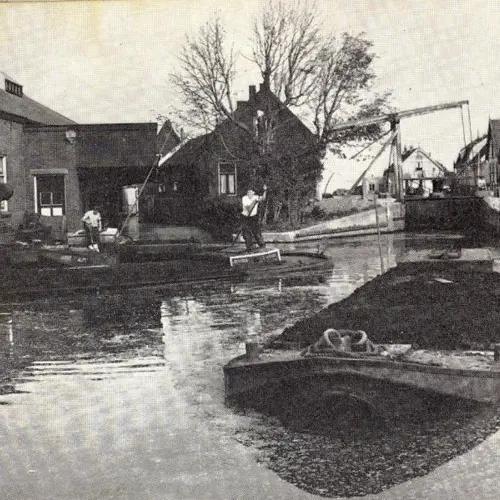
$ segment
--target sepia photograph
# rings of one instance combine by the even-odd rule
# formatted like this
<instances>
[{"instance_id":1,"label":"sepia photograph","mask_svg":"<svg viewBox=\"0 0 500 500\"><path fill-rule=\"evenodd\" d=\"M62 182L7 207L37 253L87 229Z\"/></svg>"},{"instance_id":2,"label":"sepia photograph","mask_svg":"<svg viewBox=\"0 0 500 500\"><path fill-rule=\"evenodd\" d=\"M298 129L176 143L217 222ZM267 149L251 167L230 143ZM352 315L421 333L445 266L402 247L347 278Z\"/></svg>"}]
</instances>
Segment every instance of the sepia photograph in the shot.
<instances>
[{"instance_id":1,"label":"sepia photograph","mask_svg":"<svg viewBox=\"0 0 500 500\"><path fill-rule=\"evenodd\" d=\"M500 496L500 155L500 2L485 0L0 0L0 500L498 500Z\"/></svg>"}]
</instances>

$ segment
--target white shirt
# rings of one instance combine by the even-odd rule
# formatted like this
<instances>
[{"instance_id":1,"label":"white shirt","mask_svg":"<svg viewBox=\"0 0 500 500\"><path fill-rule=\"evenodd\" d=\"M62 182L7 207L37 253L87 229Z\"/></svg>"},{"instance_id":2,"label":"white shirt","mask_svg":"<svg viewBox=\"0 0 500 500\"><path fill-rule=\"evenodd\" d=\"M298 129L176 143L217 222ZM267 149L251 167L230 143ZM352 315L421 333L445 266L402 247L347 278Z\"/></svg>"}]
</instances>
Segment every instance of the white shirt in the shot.
<instances>
[{"instance_id":1,"label":"white shirt","mask_svg":"<svg viewBox=\"0 0 500 500\"><path fill-rule=\"evenodd\" d=\"M255 194L251 196L246 195L242 197L242 209L243 207L242 214L245 216L253 216L257 215L258 211L258 202L264 199L264 197ZM256 202L252 209L252 204L256 201Z\"/></svg>"},{"instance_id":2,"label":"white shirt","mask_svg":"<svg viewBox=\"0 0 500 500\"><path fill-rule=\"evenodd\" d=\"M99 228L99 231L101 228L101 216L99 212L95 213L92 209L84 214L82 221L90 226Z\"/></svg>"}]
</instances>

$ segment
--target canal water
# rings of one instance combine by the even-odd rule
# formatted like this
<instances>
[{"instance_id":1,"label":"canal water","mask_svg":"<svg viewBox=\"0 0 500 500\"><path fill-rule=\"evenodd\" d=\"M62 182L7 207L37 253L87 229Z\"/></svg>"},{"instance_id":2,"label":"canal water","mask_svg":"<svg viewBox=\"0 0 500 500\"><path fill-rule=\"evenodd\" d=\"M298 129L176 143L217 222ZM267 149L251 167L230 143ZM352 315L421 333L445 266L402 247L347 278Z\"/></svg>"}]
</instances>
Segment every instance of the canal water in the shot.
<instances>
[{"instance_id":1,"label":"canal water","mask_svg":"<svg viewBox=\"0 0 500 500\"><path fill-rule=\"evenodd\" d=\"M62 298L0 303L0 496L2 500L77 499L155 499L169 500L311 498L326 492L293 480L293 473L277 473L259 458L266 445L266 431L273 428L286 446L297 437L274 420L251 411L242 411L225 405L222 366L232 358L244 352L245 339L264 340L296 322L345 297L381 272L381 261L385 269L394 266L397 258L405 249L438 244L435 236L415 238L401 234L383 236L380 245L375 237L331 241L326 251L335 265L322 274L292 279L263 278L235 282L225 281Z\"/></svg>"}]
</instances>

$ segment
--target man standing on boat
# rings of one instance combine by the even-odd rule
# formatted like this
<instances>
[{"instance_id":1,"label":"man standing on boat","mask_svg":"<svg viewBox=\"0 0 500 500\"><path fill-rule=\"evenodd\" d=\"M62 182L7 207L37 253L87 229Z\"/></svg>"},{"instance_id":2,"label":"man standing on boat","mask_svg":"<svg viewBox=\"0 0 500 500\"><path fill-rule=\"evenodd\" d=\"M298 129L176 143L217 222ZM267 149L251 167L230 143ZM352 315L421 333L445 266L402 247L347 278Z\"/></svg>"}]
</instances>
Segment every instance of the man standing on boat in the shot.
<instances>
[{"instance_id":1,"label":"man standing on boat","mask_svg":"<svg viewBox=\"0 0 500 500\"><path fill-rule=\"evenodd\" d=\"M264 184L262 196L257 196L253 188L249 188L246 195L242 197L242 233L246 246L247 251L251 250L253 245L254 239L260 248L265 246L261 231L259 217L259 202L266 200L267 190L267 186Z\"/></svg>"},{"instance_id":2,"label":"man standing on boat","mask_svg":"<svg viewBox=\"0 0 500 500\"><path fill-rule=\"evenodd\" d=\"M82 219L86 233L87 239L88 248L97 252L99 252L100 234L101 229L102 231L102 221L101 216L96 206L93 210L90 210L85 213Z\"/></svg>"}]
</instances>

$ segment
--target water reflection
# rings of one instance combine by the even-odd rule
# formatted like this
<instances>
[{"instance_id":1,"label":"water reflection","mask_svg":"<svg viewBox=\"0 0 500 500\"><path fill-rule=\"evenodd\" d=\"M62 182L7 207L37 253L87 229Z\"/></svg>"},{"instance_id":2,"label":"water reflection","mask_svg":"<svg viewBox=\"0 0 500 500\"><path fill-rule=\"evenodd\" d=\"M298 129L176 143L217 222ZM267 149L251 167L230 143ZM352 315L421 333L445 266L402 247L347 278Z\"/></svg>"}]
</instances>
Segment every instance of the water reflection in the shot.
<instances>
[{"instance_id":1,"label":"water reflection","mask_svg":"<svg viewBox=\"0 0 500 500\"><path fill-rule=\"evenodd\" d=\"M274 424L255 415L239 415L224 405L222 366L233 357L242 353L247 337L264 340L331 303L340 300L380 273L380 258L376 238L331 241L326 251L335 265L321 275L240 282L206 283L57 299L42 299L21 304L5 304L0 307L0 379L8 381L13 393L0 395L5 426L3 434L9 436L0 455L0 488L11 498L79 498L83 490L90 492L87 498L103 499L112 498L227 498L243 496L258 486L263 498L299 498L296 491L257 464L254 457L233 437L246 435L254 450L253 430L265 428L264 437L277 430ZM382 246L385 269L391 267L409 244L402 236L391 235L383 237ZM33 457L43 456L44 464L33 464ZM284 441L296 438L281 429Z\"/></svg>"},{"instance_id":2,"label":"water reflection","mask_svg":"<svg viewBox=\"0 0 500 500\"><path fill-rule=\"evenodd\" d=\"M9 313L0 313L0 365L4 363L13 356L14 350L14 340L12 324L12 315Z\"/></svg>"}]
</instances>

